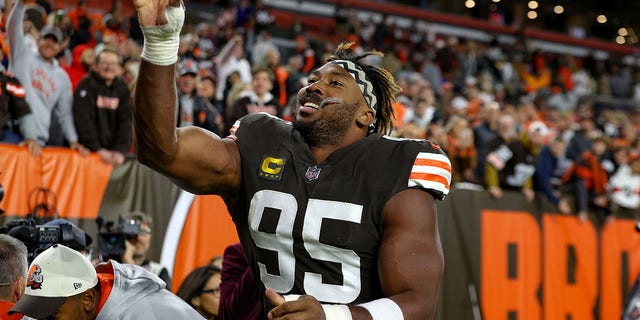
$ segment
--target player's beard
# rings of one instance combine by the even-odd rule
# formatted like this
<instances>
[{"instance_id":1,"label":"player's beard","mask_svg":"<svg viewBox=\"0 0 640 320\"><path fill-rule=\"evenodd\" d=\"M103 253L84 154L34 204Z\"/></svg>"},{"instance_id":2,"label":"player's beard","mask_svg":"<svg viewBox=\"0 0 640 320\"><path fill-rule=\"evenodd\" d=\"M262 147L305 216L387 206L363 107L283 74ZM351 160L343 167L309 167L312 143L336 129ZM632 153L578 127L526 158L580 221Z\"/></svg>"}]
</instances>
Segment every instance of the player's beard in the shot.
<instances>
[{"instance_id":1,"label":"player's beard","mask_svg":"<svg viewBox=\"0 0 640 320\"><path fill-rule=\"evenodd\" d=\"M334 111L326 113L329 110L321 110L324 112L319 119L311 121L304 121L297 118L293 121L294 128L299 131L304 138L306 143L311 147L324 147L338 144L352 123L355 115L358 108L357 104L328 105L326 108L332 108Z\"/></svg>"}]
</instances>

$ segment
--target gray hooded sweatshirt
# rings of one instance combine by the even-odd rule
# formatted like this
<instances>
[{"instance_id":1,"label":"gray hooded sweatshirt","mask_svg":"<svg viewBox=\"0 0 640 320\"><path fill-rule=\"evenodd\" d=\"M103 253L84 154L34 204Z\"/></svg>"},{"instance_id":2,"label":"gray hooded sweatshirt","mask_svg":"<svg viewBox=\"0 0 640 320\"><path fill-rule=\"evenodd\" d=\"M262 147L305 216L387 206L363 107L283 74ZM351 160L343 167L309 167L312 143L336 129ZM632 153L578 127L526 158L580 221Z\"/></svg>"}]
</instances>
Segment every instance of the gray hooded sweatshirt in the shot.
<instances>
[{"instance_id":1,"label":"gray hooded sweatshirt","mask_svg":"<svg viewBox=\"0 0 640 320\"><path fill-rule=\"evenodd\" d=\"M108 263L98 265L96 269L98 273L109 273L113 271L114 279L112 289L105 303L97 316L95 320L103 320L166 319L204 319L197 311L177 296L165 289L165 283L157 276L137 265L121 264L112 260Z\"/></svg>"},{"instance_id":2,"label":"gray hooded sweatshirt","mask_svg":"<svg viewBox=\"0 0 640 320\"><path fill-rule=\"evenodd\" d=\"M53 63L49 63L42 58L39 53L33 51L27 44L22 25L26 9L26 5L17 1L8 19L7 28L11 56L9 69L23 85L26 91L26 100L32 110L31 114L21 118L19 122L21 132L25 138L33 138L43 146L48 141L52 112L59 118L60 127L65 137L70 143L77 142L78 138L74 123L72 108L72 85L67 73L60 67L55 59Z\"/></svg>"}]
</instances>

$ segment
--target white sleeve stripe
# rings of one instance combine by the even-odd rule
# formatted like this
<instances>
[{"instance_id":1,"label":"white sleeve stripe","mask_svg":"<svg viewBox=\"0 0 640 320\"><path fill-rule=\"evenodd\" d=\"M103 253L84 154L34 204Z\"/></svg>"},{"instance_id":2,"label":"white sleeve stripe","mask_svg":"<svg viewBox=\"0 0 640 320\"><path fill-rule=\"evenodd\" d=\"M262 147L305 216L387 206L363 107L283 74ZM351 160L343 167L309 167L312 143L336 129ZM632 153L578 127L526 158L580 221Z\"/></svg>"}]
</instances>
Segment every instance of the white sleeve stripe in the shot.
<instances>
[{"instance_id":1,"label":"white sleeve stripe","mask_svg":"<svg viewBox=\"0 0 640 320\"><path fill-rule=\"evenodd\" d=\"M428 159L442 161L450 164L450 160L444 155L440 153L419 152L416 158L419 159Z\"/></svg>"},{"instance_id":2,"label":"white sleeve stripe","mask_svg":"<svg viewBox=\"0 0 640 320\"><path fill-rule=\"evenodd\" d=\"M413 173L428 173L438 175L445 177L451 177L451 173L450 171L440 167L430 166L413 166L412 170L410 171Z\"/></svg>"},{"instance_id":3,"label":"white sleeve stripe","mask_svg":"<svg viewBox=\"0 0 640 320\"><path fill-rule=\"evenodd\" d=\"M408 187L420 187L429 190L434 190L442 192L446 195L448 194L449 190L444 184L440 183L430 180L414 179L410 179L408 185Z\"/></svg>"}]
</instances>

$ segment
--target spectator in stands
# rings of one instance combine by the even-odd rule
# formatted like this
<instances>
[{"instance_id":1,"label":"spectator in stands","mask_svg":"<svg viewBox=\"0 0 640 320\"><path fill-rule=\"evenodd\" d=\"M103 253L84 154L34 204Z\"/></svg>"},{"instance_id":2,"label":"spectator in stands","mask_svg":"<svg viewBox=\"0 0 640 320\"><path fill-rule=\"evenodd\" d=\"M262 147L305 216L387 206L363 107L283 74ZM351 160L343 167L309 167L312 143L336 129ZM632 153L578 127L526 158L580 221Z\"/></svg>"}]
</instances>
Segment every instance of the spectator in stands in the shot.
<instances>
[{"instance_id":1,"label":"spectator in stands","mask_svg":"<svg viewBox=\"0 0 640 320\"><path fill-rule=\"evenodd\" d=\"M226 97L222 109L224 111L222 114L227 114L227 109L231 109L235 102L238 98L241 92L247 91L251 90L251 83L245 83L241 78L240 74L237 70L231 72L228 77L226 83L226 87L224 96Z\"/></svg>"},{"instance_id":2,"label":"spectator in stands","mask_svg":"<svg viewBox=\"0 0 640 320\"><path fill-rule=\"evenodd\" d=\"M436 100L432 88L426 88L420 96L416 98L413 108L407 108L403 117L404 119L403 123L413 123L425 131L427 127L432 121L436 121L442 118L440 112L436 106Z\"/></svg>"},{"instance_id":3,"label":"spectator in stands","mask_svg":"<svg viewBox=\"0 0 640 320\"><path fill-rule=\"evenodd\" d=\"M124 265L112 260L94 267L82 254L63 245L55 244L36 257L30 266L25 293L9 312L23 314L29 317L39 319L144 319L148 318L159 319L203 319L197 312L168 290L160 279L139 266ZM74 285L61 286L65 283Z\"/></svg>"},{"instance_id":4,"label":"spectator in stands","mask_svg":"<svg viewBox=\"0 0 640 320\"><path fill-rule=\"evenodd\" d=\"M129 57L130 58L124 57L122 64L122 79L127 86L132 97L135 87L135 83L138 76L139 67L140 65L139 61Z\"/></svg>"},{"instance_id":5,"label":"spectator in stands","mask_svg":"<svg viewBox=\"0 0 640 320\"><path fill-rule=\"evenodd\" d=\"M279 65L280 54L277 47L273 42L272 36L269 31L264 30L258 33L258 36L255 43L252 47L251 56L251 62L253 67L259 67L264 66L268 64L267 55L271 50L276 50L278 60L277 62Z\"/></svg>"},{"instance_id":6,"label":"spectator in stands","mask_svg":"<svg viewBox=\"0 0 640 320\"><path fill-rule=\"evenodd\" d=\"M552 73L542 52L536 51L530 55L530 61L521 67L518 71L524 86L524 90L530 93L542 88L547 88L551 85Z\"/></svg>"},{"instance_id":7,"label":"spectator in stands","mask_svg":"<svg viewBox=\"0 0 640 320\"><path fill-rule=\"evenodd\" d=\"M254 8L250 0L240 0L236 2L235 10L236 14L235 24L236 22L235 28L242 28L246 30L251 17L253 14Z\"/></svg>"},{"instance_id":8,"label":"spectator in stands","mask_svg":"<svg viewBox=\"0 0 640 320\"><path fill-rule=\"evenodd\" d=\"M477 166L475 171L475 175L480 183L484 183L485 163L486 157L489 152L488 148L490 142L496 138L498 134L500 111L500 105L496 102L494 102L481 107L478 114L478 123L472 127L474 135L474 143L477 153Z\"/></svg>"},{"instance_id":9,"label":"spectator in stands","mask_svg":"<svg viewBox=\"0 0 640 320\"><path fill-rule=\"evenodd\" d=\"M562 196L559 188L561 175L557 175L557 169L560 164L559 160L563 158L566 150L566 142L560 137L555 137L548 146L543 147L536 163L534 178L534 190L541 193L544 196L552 203L557 206L561 213L569 214L571 210L568 200Z\"/></svg>"},{"instance_id":10,"label":"spectator in stands","mask_svg":"<svg viewBox=\"0 0 640 320\"><path fill-rule=\"evenodd\" d=\"M302 55L296 54L289 57L286 65L275 65L270 62L270 67L274 72L275 77L274 82L274 86L271 91L278 100L279 104L283 106L287 105L290 98L296 95L300 87L301 87L300 82L304 79L304 75L301 71L304 63Z\"/></svg>"},{"instance_id":11,"label":"spectator in stands","mask_svg":"<svg viewBox=\"0 0 640 320\"><path fill-rule=\"evenodd\" d=\"M572 68L572 82L574 83L573 92L577 97L587 96L593 94L596 89L596 81L593 77L589 70L585 67L584 63L584 59L573 57L573 68L570 67L570 71Z\"/></svg>"},{"instance_id":12,"label":"spectator in stands","mask_svg":"<svg viewBox=\"0 0 640 320\"><path fill-rule=\"evenodd\" d=\"M275 18L270 13L268 8L265 7L262 0L255 0L255 8L253 12L254 17L255 21L254 29L256 34L260 34L264 31L270 31L274 24Z\"/></svg>"},{"instance_id":13,"label":"spectator in stands","mask_svg":"<svg viewBox=\"0 0 640 320\"><path fill-rule=\"evenodd\" d=\"M498 199L502 197L504 189L521 191L527 201L532 201L534 197L532 179L535 169L535 158L529 149L522 142L517 136L516 125L512 116L508 115L501 115L499 122L499 135L489 145L485 168L485 181L491 196ZM529 128L529 134L533 133L537 130L544 130L541 128Z\"/></svg>"},{"instance_id":14,"label":"spectator in stands","mask_svg":"<svg viewBox=\"0 0 640 320\"><path fill-rule=\"evenodd\" d=\"M610 72L609 81L609 85L611 92L611 96L619 98L631 98L632 80L632 76L630 71L628 67L624 65L622 61L618 59L614 59L612 60L608 60Z\"/></svg>"},{"instance_id":15,"label":"spectator in stands","mask_svg":"<svg viewBox=\"0 0 640 320\"><path fill-rule=\"evenodd\" d=\"M459 64L457 68L457 74L455 84L461 87L468 85L468 78L473 77L474 79L478 69L478 63L477 46L475 41L465 39L461 38L458 43L458 46L456 50L458 57Z\"/></svg>"},{"instance_id":16,"label":"spectator in stands","mask_svg":"<svg viewBox=\"0 0 640 320\"><path fill-rule=\"evenodd\" d=\"M131 127L132 119L129 89L120 76L121 72L121 58L118 52L110 48L106 48L97 55L95 66L88 76L82 79L74 93L73 110L75 125L78 131L79 141L93 152L97 152L105 163L116 166L122 165L131 146L132 140L132 131Z\"/></svg>"},{"instance_id":17,"label":"spectator in stands","mask_svg":"<svg viewBox=\"0 0 640 320\"><path fill-rule=\"evenodd\" d=\"M94 49L83 44L75 47L72 52L72 60L70 65L65 67L64 68L68 75L72 83L72 90L75 92L79 82L84 78L93 66L95 62L95 54Z\"/></svg>"},{"instance_id":18,"label":"spectator in stands","mask_svg":"<svg viewBox=\"0 0 640 320\"><path fill-rule=\"evenodd\" d=\"M227 87L227 79L232 72L236 71L239 73L240 79L243 83L251 83L251 66L249 62L245 57L244 50L244 41L241 35L234 35L221 50L216 59L217 74L218 78L216 99L223 101Z\"/></svg>"},{"instance_id":19,"label":"spectator in stands","mask_svg":"<svg viewBox=\"0 0 640 320\"><path fill-rule=\"evenodd\" d=\"M147 255L151 245L151 239L153 224L153 218L148 214L138 211L133 211L125 220L126 223L135 224L139 225L140 231L137 235L127 238L125 251L122 255L120 261L121 263L138 265L156 275L165 282L167 289L171 290L171 277L167 269L157 262L149 260Z\"/></svg>"},{"instance_id":20,"label":"spectator in stands","mask_svg":"<svg viewBox=\"0 0 640 320\"><path fill-rule=\"evenodd\" d=\"M31 113L31 110L25 99L25 90L21 83L11 74L3 70L0 74L0 141L14 143L18 143L23 140L23 136L20 132L19 122L21 118ZM30 144L39 149L39 145L34 141Z\"/></svg>"},{"instance_id":21,"label":"spectator in stands","mask_svg":"<svg viewBox=\"0 0 640 320\"><path fill-rule=\"evenodd\" d=\"M232 320L236 319L253 320L259 319L262 313L262 297L258 289L258 284L254 278L254 274L250 268L240 242L227 247L224 252L222 263L219 305L218 320Z\"/></svg>"},{"instance_id":22,"label":"spectator in stands","mask_svg":"<svg viewBox=\"0 0 640 320\"><path fill-rule=\"evenodd\" d=\"M609 180L609 191L611 202L611 217L618 216L627 218L640 219L638 212L640 208L640 155L634 154L629 157L628 164L622 164Z\"/></svg>"},{"instance_id":23,"label":"spectator in stands","mask_svg":"<svg viewBox=\"0 0 640 320\"><path fill-rule=\"evenodd\" d=\"M400 138L415 139L425 139L426 135L426 127L421 127L412 122L408 122L403 124L397 128L395 135ZM436 141L434 138L432 141Z\"/></svg>"},{"instance_id":24,"label":"spectator in stands","mask_svg":"<svg viewBox=\"0 0 640 320\"><path fill-rule=\"evenodd\" d=\"M607 215L609 214L608 208L609 202L607 192L608 177L606 172L601 163L605 157L608 146L608 140L603 135L594 139L589 150L585 151L580 157L576 159L572 167L563 175L562 180L565 183L572 182L574 187L574 194L577 204L578 217L582 223L587 220L589 208L597 209Z\"/></svg>"},{"instance_id":25,"label":"spectator in stands","mask_svg":"<svg viewBox=\"0 0 640 320\"><path fill-rule=\"evenodd\" d=\"M469 118L469 101L463 97L461 96L456 96L452 98L450 105L449 116L456 116L464 118Z\"/></svg>"},{"instance_id":26,"label":"spectator in stands","mask_svg":"<svg viewBox=\"0 0 640 320\"><path fill-rule=\"evenodd\" d=\"M0 320L18 320L22 319L22 315L7 315L7 313L22 296L25 290L26 278L28 268L27 255L27 249L25 245L17 239L5 234L0 234Z\"/></svg>"},{"instance_id":27,"label":"spectator in stands","mask_svg":"<svg viewBox=\"0 0 640 320\"><path fill-rule=\"evenodd\" d=\"M470 127L467 119L456 116L451 116L444 128L447 135L446 140L441 145L449 156L452 166L452 182L469 182L473 183L477 182L474 172L477 165L477 151L473 143L474 139L473 132Z\"/></svg>"},{"instance_id":28,"label":"spectator in stands","mask_svg":"<svg viewBox=\"0 0 640 320\"><path fill-rule=\"evenodd\" d=\"M216 81L215 76L212 72L206 71L197 78L197 93L208 101L211 105L215 107L219 104L216 98Z\"/></svg>"},{"instance_id":29,"label":"spectator in stands","mask_svg":"<svg viewBox=\"0 0 640 320\"><path fill-rule=\"evenodd\" d=\"M66 138L71 148L84 154L88 151L78 142L78 137L73 119L71 83L68 76L61 67L56 64L55 57L61 50L61 44L64 40L62 32L54 27L46 27L41 31L38 43L38 53L34 53L26 45L22 24L26 7L25 0L20 0L14 7L9 17L7 27L12 59L10 69L25 86L26 92L26 99L33 112L30 116L23 117L20 121L21 130L26 139L26 143L31 151L35 151L34 140L41 146L48 143L58 145ZM52 125L59 126L65 138L50 135L50 130L54 132Z\"/></svg>"},{"instance_id":30,"label":"spectator in stands","mask_svg":"<svg viewBox=\"0 0 640 320\"><path fill-rule=\"evenodd\" d=\"M424 79L428 81L438 97L441 95L442 88L441 87L443 81L443 77L440 68L434 61L435 56L435 52L430 51L426 53L426 57L423 64L422 64L420 72Z\"/></svg>"},{"instance_id":31,"label":"spectator in stands","mask_svg":"<svg viewBox=\"0 0 640 320\"><path fill-rule=\"evenodd\" d=\"M210 320L214 320L218 319L221 291L221 280L220 269L210 266L202 266L191 271L184 279L177 292L177 296L181 298L206 319ZM248 306L240 306L240 308L245 308ZM232 318L235 319L245 319L243 318Z\"/></svg>"},{"instance_id":32,"label":"spectator in stands","mask_svg":"<svg viewBox=\"0 0 640 320\"><path fill-rule=\"evenodd\" d=\"M595 120L591 113L584 113L579 116L578 128L577 128L575 133L569 142L566 154L567 158L573 160L577 160L583 153L591 148L592 140L596 137L602 135L595 125Z\"/></svg>"},{"instance_id":33,"label":"spectator in stands","mask_svg":"<svg viewBox=\"0 0 640 320\"><path fill-rule=\"evenodd\" d=\"M95 41L91 32L92 22L88 12L87 0L78 0L77 5L69 10L68 15L67 15L71 22L74 29L70 41L70 48L75 49L76 46L84 44L85 45L93 46Z\"/></svg>"},{"instance_id":34,"label":"spectator in stands","mask_svg":"<svg viewBox=\"0 0 640 320\"><path fill-rule=\"evenodd\" d=\"M443 80L447 82L453 82L455 78L460 61L458 59L457 50L454 48L458 41L456 37L449 37L446 41L442 40L436 43L437 50L434 62L440 67L442 74Z\"/></svg>"},{"instance_id":35,"label":"spectator in stands","mask_svg":"<svg viewBox=\"0 0 640 320\"><path fill-rule=\"evenodd\" d=\"M215 50L215 46L213 42L209 36L211 26L209 22L203 21L198 24L195 29L196 42L193 54L195 59L197 60L201 69L210 69L212 66L211 58L212 60Z\"/></svg>"},{"instance_id":36,"label":"spectator in stands","mask_svg":"<svg viewBox=\"0 0 640 320\"><path fill-rule=\"evenodd\" d=\"M264 112L282 118L282 107L270 91L273 87L274 76L269 69L258 69L253 72L252 90L241 93L231 108L228 108L225 117L225 128L231 128L235 121L248 114L260 112Z\"/></svg>"},{"instance_id":37,"label":"spectator in stands","mask_svg":"<svg viewBox=\"0 0 640 320\"><path fill-rule=\"evenodd\" d=\"M223 121L216 108L206 99L198 93L196 85L197 83L197 77L199 70L195 61L191 59L184 59L178 67L178 73L176 81L178 92L178 114L179 114L177 126L181 127L193 125L203 128L217 134L221 134L223 126Z\"/></svg>"}]
</instances>

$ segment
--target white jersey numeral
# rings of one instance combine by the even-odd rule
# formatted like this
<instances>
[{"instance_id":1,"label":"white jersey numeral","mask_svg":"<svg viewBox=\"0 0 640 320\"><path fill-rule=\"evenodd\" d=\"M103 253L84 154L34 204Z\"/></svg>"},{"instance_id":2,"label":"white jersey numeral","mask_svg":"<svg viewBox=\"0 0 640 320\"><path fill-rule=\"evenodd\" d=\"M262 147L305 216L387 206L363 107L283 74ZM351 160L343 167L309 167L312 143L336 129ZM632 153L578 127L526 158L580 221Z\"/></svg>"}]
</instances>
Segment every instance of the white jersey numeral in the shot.
<instances>
[{"instance_id":1,"label":"white jersey numeral","mask_svg":"<svg viewBox=\"0 0 640 320\"><path fill-rule=\"evenodd\" d=\"M305 248L312 258L340 264L342 273L343 281L341 285L323 283L321 274L310 272L305 272L303 285L306 293L323 302L347 304L355 300L361 293L360 257L352 250L337 247L320 242L323 219L330 219L355 223L361 223L363 207L359 205L341 202L314 199L310 199L306 210L302 233ZM295 197L289 194L270 190L262 190L255 194L250 204L249 221L251 235L257 247L276 252L277 256L279 275L270 274L264 264L258 261L261 279L266 287L272 288L278 292L285 293L294 288L296 259L293 249L293 239L292 234L298 206ZM275 233L260 232L259 228L266 208L279 209L280 214Z\"/></svg>"}]
</instances>

